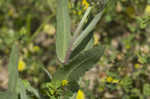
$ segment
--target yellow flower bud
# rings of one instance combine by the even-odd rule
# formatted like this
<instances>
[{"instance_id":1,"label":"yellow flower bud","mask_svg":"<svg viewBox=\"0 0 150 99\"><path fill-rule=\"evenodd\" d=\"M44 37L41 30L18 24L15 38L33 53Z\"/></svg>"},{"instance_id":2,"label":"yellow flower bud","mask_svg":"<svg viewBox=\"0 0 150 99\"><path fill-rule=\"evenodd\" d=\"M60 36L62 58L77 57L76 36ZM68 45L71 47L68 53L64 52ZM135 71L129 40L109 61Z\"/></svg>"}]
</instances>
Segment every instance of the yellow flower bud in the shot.
<instances>
[{"instance_id":1,"label":"yellow flower bud","mask_svg":"<svg viewBox=\"0 0 150 99\"><path fill-rule=\"evenodd\" d=\"M135 15L135 9L132 7L130 6L126 8L126 12L129 17L133 18Z\"/></svg>"},{"instance_id":2,"label":"yellow flower bud","mask_svg":"<svg viewBox=\"0 0 150 99\"><path fill-rule=\"evenodd\" d=\"M94 45L98 45L99 43L99 35L98 34L94 34Z\"/></svg>"},{"instance_id":3,"label":"yellow flower bud","mask_svg":"<svg viewBox=\"0 0 150 99\"><path fill-rule=\"evenodd\" d=\"M141 68L142 66L140 64L136 64L133 66L137 69Z\"/></svg>"},{"instance_id":4,"label":"yellow flower bud","mask_svg":"<svg viewBox=\"0 0 150 99\"><path fill-rule=\"evenodd\" d=\"M82 90L78 90L77 94L76 99L85 99L85 96L83 91Z\"/></svg>"},{"instance_id":5,"label":"yellow flower bud","mask_svg":"<svg viewBox=\"0 0 150 99\"><path fill-rule=\"evenodd\" d=\"M21 59L20 58L18 65L18 71L22 72L26 67L26 66L25 62Z\"/></svg>"},{"instance_id":6,"label":"yellow flower bud","mask_svg":"<svg viewBox=\"0 0 150 99\"><path fill-rule=\"evenodd\" d=\"M40 49L40 47L38 46L34 46L33 49L34 52L38 52Z\"/></svg>"},{"instance_id":7,"label":"yellow flower bud","mask_svg":"<svg viewBox=\"0 0 150 99\"><path fill-rule=\"evenodd\" d=\"M146 15L150 16L150 5L147 5L145 9L145 15Z\"/></svg>"},{"instance_id":8,"label":"yellow flower bud","mask_svg":"<svg viewBox=\"0 0 150 99\"><path fill-rule=\"evenodd\" d=\"M53 25L47 24L44 26L44 30L43 31L47 33L49 35L54 35L56 31L55 27Z\"/></svg>"},{"instance_id":9,"label":"yellow flower bud","mask_svg":"<svg viewBox=\"0 0 150 99\"><path fill-rule=\"evenodd\" d=\"M106 80L107 82L111 83L113 80L113 78L111 77L107 77Z\"/></svg>"},{"instance_id":10,"label":"yellow flower bud","mask_svg":"<svg viewBox=\"0 0 150 99\"><path fill-rule=\"evenodd\" d=\"M82 13L82 11L80 11L79 10L78 15L81 15Z\"/></svg>"},{"instance_id":11,"label":"yellow flower bud","mask_svg":"<svg viewBox=\"0 0 150 99\"><path fill-rule=\"evenodd\" d=\"M119 80L115 79L111 82L113 83L117 83L115 84L119 83Z\"/></svg>"},{"instance_id":12,"label":"yellow flower bud","mask_svg":"<svg viewBox=\"0 0 150 99\"><path fill-rule=\"evenodd\" d=\"M64 86L68 85L68 81L66 80L62 80L62 86Z\"/></svg>"},{"instance_id":13,"label":"yellow flower bud","mask_svg":"<svg viewBox=\"0 0 150 99\"><path fill-rule=\"evenodd\" d=\"M89 3L85 0L82 0L82 5L86 6L84 7L85 11L89 6Z\"/></svg>"}]
</instances>

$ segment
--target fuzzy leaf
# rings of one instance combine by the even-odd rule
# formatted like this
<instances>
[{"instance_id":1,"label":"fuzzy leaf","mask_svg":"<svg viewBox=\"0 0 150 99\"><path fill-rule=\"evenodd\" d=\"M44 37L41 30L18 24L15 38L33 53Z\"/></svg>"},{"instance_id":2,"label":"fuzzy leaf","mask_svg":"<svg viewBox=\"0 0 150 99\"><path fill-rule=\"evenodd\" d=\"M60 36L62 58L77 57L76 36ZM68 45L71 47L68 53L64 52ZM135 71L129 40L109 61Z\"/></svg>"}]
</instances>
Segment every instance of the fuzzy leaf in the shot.
<instances>
[{"instance_id":1,"label":"fuzzy leaf","mask_svg":"<svg viewBox=\"0 0 150 99\"><path fill-rule=\"evenodd\" d=\"M0 98L3 99L8 99L7 96L8 98L8 93L6 92L0 92Z\"/></svg>"},{"instance_id":2,"label":"fuzzy leaf","mask_svg":"<svg viewBox=\"0 0 150 99\"><path fill-rule=\"evenodd\" d=\"M71 34L70 31L70 20L69 13L68 9L69 11L68 4L68 0L57 0L58 7L57 8L57 25L56 40L56 50L57 56L61 62L65 62L64 61L68 47L70 39Z\"/></svg>"},{"instance_id":3,"label":"fuzzy leaf","mask_svg":"<svg viewBox=\"0 0 150 99\"><path fill-rule=\"evenodd\" d=\"M89 45L92 41L91 42L93 35L93 33L91 33L87 35L85 39L84 37L84 40L75 48L71 54L70 58L72 59L74 57L79 53L82 51L90 48L91 44L89 47ZM87 48L88 46L89 48Z\"/></svg>"},{"instance_id":4,"label":"fuzzy leaf","mask_svg":"<svg viewBox=\"0 0 150 99\"><path fill-rule=\"evenodd\" d=\"M94 38L92 37L84 49L85 50L87 50L93 47L94 45ZM93 35L92 34L92 36L93 36Z\"/></svg>"},{"instance_id":5,"label":"fuzzy leaf","mask_svg":"<svg viewBox=\"0 0 150 99\"><path fill-rule=\"evenodd\" d=\"M9 81L8 82L8 92L13 93L14 96L16 94L17 96L17 87L18 73L17 69L18 63L18 52L19 52L17 47L16 44L12 47L12 49L11 54L9 59L8 70ZM15 99L14 97L13 99Z\"/></svg>"},{"instance_id":6,"label":"fuzzy leaf","mask_svg":"<svg viewBox=\"0 0 150 99\"><path fill-rule=\"evenodd\" d=\"M74 35L77 35L74 37L78 36L78 35L81 31L84 26L84 24L87 19L88 15L89 15L92 8L90 7L88 7L86 11L79 24L76 30L75 31Z\"/></svg>"},{"instance_id":7,"label":"fuzzy leaf","mask_svg":"<svg viewBox=\"0 0 150 99\"><path fill-rule=\"evenodd\" d=\"M99 13L98 13L91 22L79 36L75 42L73 44L73 50L84 40L89 33L91 33L91 32L95 27L97 23L98 23L102 16L103 12L103 11Z\"/></svg>"},{"instance_id":8,"label":"fuzzy leaf","mask_svg":"<svg viewBox=\"0 0 150 99\"><path fill-rule=\"evenodd\" d=\"M18 99L16 94L9 92L0 92L0 99Z\"/></svg>"},{"instance_id":9,"label":"fuzzy leaf","mask_svg":"<svg viewBox=\"0 0 150 99\"><path fill-rule=\"evenodd\" d=\"M75 57L67 64L62 68L59 69L54 75L53 81L58 81L56 80L60 81L65 79L71 81L77 81L84 73L90 69L98 62L100 58L103 54L104 53L104 49L103 47L99 45L99 46L96 47L80 53L80 54Z\"/></svg>"}]
</instances>

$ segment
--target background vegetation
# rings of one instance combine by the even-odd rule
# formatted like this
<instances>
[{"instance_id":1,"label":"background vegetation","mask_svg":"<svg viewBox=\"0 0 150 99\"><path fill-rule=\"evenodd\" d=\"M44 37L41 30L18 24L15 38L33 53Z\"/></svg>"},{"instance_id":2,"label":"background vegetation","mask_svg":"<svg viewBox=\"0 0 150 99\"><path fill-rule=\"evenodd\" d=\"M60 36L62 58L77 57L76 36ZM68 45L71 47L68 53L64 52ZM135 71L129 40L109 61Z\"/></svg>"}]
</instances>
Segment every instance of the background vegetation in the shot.
<instances>
[{"instance_id":1,"label":"background vegetation","mask_svg":"<svg viewBox=\"0 0 150 99\"><path fill-rule=\"evenodd\" d=\"M86 74L82 79L81 86L83 91L88 99L130 99L150 99L150 54L150 30L149 26L150 18L150 0L112 0L112 1L107 8L101 20L94 30L94 44L96 45L99 43L105 46L105 55L102 57L97 66L88 72ZM56 0L0 0L0 90L7 90L8 75L7 70L8 58L10 53L10 49L16 40L19 45L20 52L19 63L20 77L28 81L36 88L42 91L41 84L49 81L47 74L46 75L40 67L43 66L52 74L60 67L60 63L57 59L55 49L56 16ZM69 3L72 26L72 30L73 32L82 17L84 13L87 6L93 6L92 12L88 20L92 18L96 15L97 11L101 10L101 0L87 0L87 4L83 4L83 1L79 0L70 0L70 5Z\"/></svg>"}]
</instances>

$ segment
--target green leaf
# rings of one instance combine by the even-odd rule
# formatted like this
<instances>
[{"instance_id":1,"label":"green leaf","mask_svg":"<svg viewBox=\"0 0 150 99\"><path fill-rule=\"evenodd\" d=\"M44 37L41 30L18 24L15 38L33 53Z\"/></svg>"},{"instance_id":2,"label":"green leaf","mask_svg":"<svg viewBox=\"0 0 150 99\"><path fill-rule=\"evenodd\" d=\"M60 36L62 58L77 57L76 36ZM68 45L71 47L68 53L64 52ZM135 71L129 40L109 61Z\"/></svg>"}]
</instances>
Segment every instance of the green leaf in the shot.
<instances>
[{"instance_id":1,"label":"green leaf","mask_svg":"<svg viewBox=\"0 0 150 99\"><path fill-rule=\"evenodd\" d=\"M84 49L85 50L87 50L93 47L94 45L94 38L92 37Z\"/></svg>"},{"instance_id":2,"label":"green leaf","mask_svg":"<svg viewBox=\"0 0 150 99\"><path fill-rule=\"evenodd\" d=\"M56 40L56 50L57 56L61 62L65 62L64 61L68 47L70 39L71 34L70 31L70 20L69 13L68 9L69 11L68 4L68 0L57 0L58 7L57 8L57 25Z\"/></svg>"},{"instance_id":3,"label":"green leaf","mask_svg":"<svg viewBox=\"0 0 150 99\"><path fill-rule=\"evenodd\" d=\"M143 94L146 96L150 96L150 84L144 84L143 90Z\"/></svg>"},{"instance_id":4,"label":"green leaf","mask_svg":"<svg viewBox=\"0 0 150 99\"><path fill-rule=\"evenodd\" d=\"M17 95L10 92L0 92L0 99L17 99Z\"/></svg>"},{"instance_id":5,"label":"green leaf","mask_svg":"<svg viewBox=\"0 0 150 99\"><path fill-rule=\"evenodd\" d=\"M75 48L71 54L70 59L71 59L77 55L79 53L84 50L86 50L90 48L91 48L92 44L91 45L92 41L93 33L91 33L87 35L85 39L84 37L84 40Z\"/></svg>"},{"instance_id":6,"label":"green leaf","mask_svg":"<svg viewBox=\"0 0 150 99\"><path fill-rule=\"evenodd\" d=\"M127 77L124 77L120 82L121 87L122 85L122 89L123 87L125 91L128 92L133 88L133 84L132 86L133 82L131 78L132 77L125 76Z\"/></svg>"},{"instance_id":7,"label":"green leaf","mask_svg":"<svg viewBox=\"0 0 150 99\"><path fill-rule=\"evenodd\" d=\"M0 92L0 98L3 99L8 99L7 96L8 98L8 93L6 92Z\"/></svg>"},{"instance_id":8,"label":"green leaf","mask_svg":"<svg viewBox=\"0 0 150 99\"><path fill-rule=\"evenodd\" d=\"M98 62L100 58L103 54L104 53L104 49L103 47L99 45L99 46L96 47L88 50L86 51L81 52L80 54L75 57L67 64L62 68L61 68L57 71L56 72L54 75L53 82L54 80L54 82L58 80L59 81L63 80L76 81L87 71L91 68Z\"/></svg>"},{"instance_id":9,"label":"green leaf","mask_svg":"<svg viewBox=\"0 0 150 99\"><path fill-rule=\"evenodd\" d=\"M83 38L87 38L86 37L90 32L91 34L91 32L95 27L97 23L98 23L102 16L103 12L102 10L102 12L98 13L91 22L86 28L79 36L75 42L73 44L73 50L85 39Z\"/></svg>"},{"instance_id":10,"label":"green leaf","mask_svg":"<svg viewBox=\"0 0 150 99\"><path fill-rule=\"evenodd\" d=\"M42 70L46 73L50 80L52 79L52 76L46 68L41 66Z\"/></svg>"},{"instance_id":11,"label":"green leaf","mask_svg":"<svg viewBox=\"0 0 150 99\"><path fill-rule=\"evenodd\" d=\"M79 24L76 30L75 31L74 35L76 36L74 37L78 36L78 35L81 31L84 25L85 21L86 21L89 14L92 8L90 7L89 6L85 13L83 17L82 18L82 19Z\"/></svg>"},{"instance_id":12,"label":"green leaf","mask_svg":"<svg viewBox=\"0 0 150 99\"><path fill-rule=\"evenodd\" d=\"M18 81L19 89L19 91L21 99L29 99L27 95L26 90L23 83L21 79Z\"/></svg>"},{"instance_id":13,"label":"green leaf","mask_svg":"<svg viewBox=\"0 0 150 99\"><path fill-rule=\"evenodd\" d=\"M74 93L72 97L68 98L71 99L76 99L76 93Z\"/></svg>"},{"instance_id":14,"label":"green leaf","mask_svg":"<svg viewBox=\"0 0 150 99\"><path fill-rule=\"evenodd\" d=\"M18 51L19 53L17 46L15 45L17 44L13 45L11 53L9 60L8 69L8 78L9 76L8 85L8 91L14 94L17 94L17 87L18 73L17 69L18 63ZM15 99L14 97L13 99Z\"/></svg>"},{"instance_id":15,"label":"green leaf","mask_svg":"<svg viewBox=\"0 0 150 99\"><path fill-rule=\"evenodd\" d=\"M25 90L32 93L33 94L39 99L40 99L40 97L39 93L36 89L32 87L30 83L26 80L22 80Z\"/></svg>"}]
</instances>

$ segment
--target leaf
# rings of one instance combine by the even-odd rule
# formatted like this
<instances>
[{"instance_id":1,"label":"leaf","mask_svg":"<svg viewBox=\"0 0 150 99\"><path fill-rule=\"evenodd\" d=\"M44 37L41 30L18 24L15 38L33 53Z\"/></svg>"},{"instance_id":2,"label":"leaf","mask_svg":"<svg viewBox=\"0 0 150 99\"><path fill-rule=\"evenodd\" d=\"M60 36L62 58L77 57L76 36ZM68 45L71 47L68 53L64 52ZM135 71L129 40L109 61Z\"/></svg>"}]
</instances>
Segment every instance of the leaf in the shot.
<instances>
[{"instance_id":1,"label":"leaf","mask_svg":"<svg viewBox=\"0 0 150 99\"><path fill-rule=\"evenodd\" d=\"M91 44L90 46L89 45L92 41L91 42L93 35L93 33L91 33L87 35L85 39L84 37L84 40L75 48L71 54L70 59L71 59L77 55L79 53L84 50L86 49L84 48L89 49L87 47L88 45L90 48ZM89 42L90 42L90 43L89 44Z\"/></svg>"},{"instance_id":2,"label":"leaf","mask_svg":"<svg viewBox=\"0 0 150 99\"><path fill-rule=\"evenodd\" d=\"M86 28L79 36L73 44L73 48L72 49L74 50L86 37L90 32L91 34L91 32L95 27L97 23L98 23L102 16L103 12L103 11L99 13L98 13L91 22Z\"/></svg>"},{"instance_id":3,"label":"leaf","mask_svg":"<svg viewBox=\"0 0 150 99\"><path fill-rule=\"evenodd\" d=\"M7 98L8 96L7 92L0 92L0 98L3 99L9 99Z\"/></svg>"},{"instance_id":4,"label":"leaf","mask_svg":"<svg viewBox=\"0 0 150 99\"><path fill-rule=\"evenodd\" d=\"M52 76L47 69L41 66L42 70L46 73L50 80L52 79Z\"/></svg>"},{"instance_id":5,"label":"leaf","mask_svg":"<svg viewBox=\"0 0 150 99\"><path fill-rule=\"evenodd\" d=\"M68 98L71 99L76 99L76 93L74 93L72 97Z\"/></svg>"},{"instance_id":6,"label":"leaf","mask_svg":"<svg viewBox=\"0 0 150 99\"><path fill-rule=\"evenodd\" d=\"M93 47L94 43L94 38L92 37L84 49L85 50L87 50Z\"/></svg>"},{"instance_id":7,"label":"leaf","mask_svg":"<svg viewBox=\"0 0 150 99\"><path fill-rule=\"evenodd\" d=\"M98 62L100 57L102 56L104 52L104 48L103 47L99 45L99 46L96 47L80 53L80 54L75 57L67 64L62 68L61 68L57 71L56 72L54 75L53 82L54 80L54 82L58 80L59 81L66 79L67 80L72 81L76 81L87 71L91 68Z\"/></svg>"},{"instance_id":8,"label":"leaf","mask_svg":"<svg viewBox=\"0 0 150 99\"><path fill-rule=\"evenodd\" d=\"M25 90L32 93L39 99L40 99L40 97L39 93L36 89L32 87L30 83L26 80L22 80Z\"/></svg>"},{"instance_id":9,"label":"leaf","mask_svg":"<svg viewBox=\"0 0 150 99\"><path fill-rule=\"evenodd\" d=\"M85 21L86 21L89 14L92 8L90 7L88 7L83 17L82 18L82 19L79 24L77 28L77 30L76 28L74 35L75 33L75 37L78 36L78 35L81 31L84 25Z\"/></svg>"},{"instance_id":10,"label":"leaf","mask_svg":"<svg viewBox=\"0 0 150 99\"><path fill-rule=\"evenodd\" d=\"M0 99L17 99L17 95L10 92L0 92Z\"/></svg>"},{"instance_id":11,"label":"leaf","mask_svg":"<svg viewBox=\"0 0 150 99\"><path fill-rule=\"evenodd\" d=\"M19 89L19 91L21 99L29 99L27 95L26 90L23 83L21 79L18 81Z\"/></svg>"},{"instance_id":12,"label":"leaf","mask_svg":"<svg viewBox=\"0 0 150 99\"><path fill-rule=\"evenodd\" d=\"M143 94L146 96L150 96L150 84L146 83L148 84L144 84L143 90Z\"/></svg>"},{"instance_id":13,"label":"leaf","mask_svg":"<svg viewBox=\"0 0 150 99\"><path fill-rule=\"evenodd\" d=\"M65 62L64 61L68 47L70 39L71 34L70 31L70 21L68 5L68 0L57 0L58 7L57 8L57 25L56 40L56 50L57 56L61 62Z\"/></svg>"},{"instance_id":14,"label":"leaf","mask_svg":"<svg viewBox=\"0 0 150 99\"><path fill-rule=\"evenodd\" d=\"M17 46L15 45L17 44L13 45L11 53L9 60L8 69L8 78L9 76L8 85L8 91L12 93L17 95L17 87L18 73L17 69L18 63L18 51L19 53ZM15 99L14 97L13 99Z\"/></svg>"}]
</instances>

